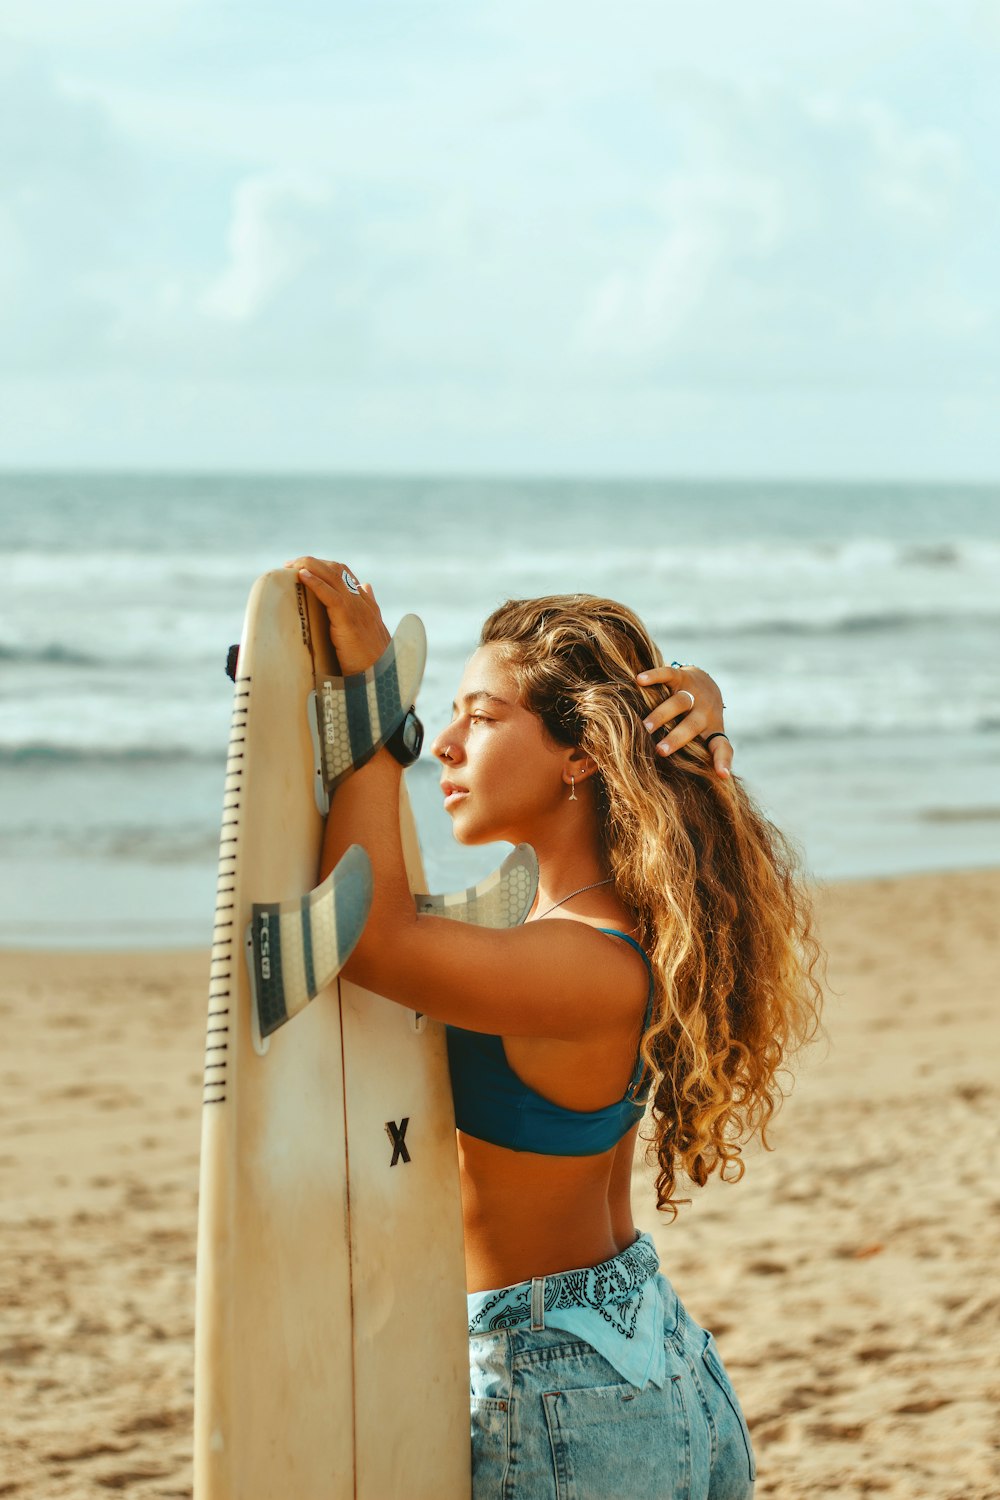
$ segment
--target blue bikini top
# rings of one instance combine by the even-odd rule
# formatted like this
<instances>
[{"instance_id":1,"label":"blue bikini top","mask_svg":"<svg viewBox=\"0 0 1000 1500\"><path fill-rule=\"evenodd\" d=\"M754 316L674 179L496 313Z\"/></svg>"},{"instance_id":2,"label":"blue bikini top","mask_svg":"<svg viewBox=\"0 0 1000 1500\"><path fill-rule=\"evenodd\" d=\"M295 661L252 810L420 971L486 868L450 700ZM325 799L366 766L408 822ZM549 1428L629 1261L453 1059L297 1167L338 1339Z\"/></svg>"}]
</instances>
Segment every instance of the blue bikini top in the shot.
<instances>
[{"instance_id":1,"label":"blue bikini top","mask_svg":"<svg viewBox=\"0 0 1000 1500\"><path fill-rule=\"evenodd\" d=\"M582 1156L602 1153L616 1144L642 1118L647 1088L641 1088L645 1067L638 1052L630 1083L623 1098L599 1110L579 1111L557 1105L528 1087L508 1064L502 1037L447 1025L446 1030L451 1081L457 1128L472 1137L513 1150L560 1156ZM623 940L639 952L649 971L649 988L642 1034L650 1025L654 993L653 970L648 956L635 940L618 930L596 929Z\"/></svg>"}]
</instances>

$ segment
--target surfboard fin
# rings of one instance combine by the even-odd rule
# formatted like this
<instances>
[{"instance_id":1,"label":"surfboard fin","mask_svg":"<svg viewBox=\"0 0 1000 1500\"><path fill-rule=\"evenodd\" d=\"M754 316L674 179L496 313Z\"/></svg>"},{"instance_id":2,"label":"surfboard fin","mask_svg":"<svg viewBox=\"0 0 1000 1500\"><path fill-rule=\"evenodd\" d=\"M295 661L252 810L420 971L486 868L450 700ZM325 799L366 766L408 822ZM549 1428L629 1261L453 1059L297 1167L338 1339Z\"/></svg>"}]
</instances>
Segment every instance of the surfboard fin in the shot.
<instances>
[{"instance_id":1,"label":"surfboard fin","mask_svg":"<svg viewBox=\"0 0 1000 1500\"><path fill-rule=\"evenodd\" d=\"M490 928L513 927L523 922L533 902L538 882L538 862L533 848L527 844L519 844L507 857L497 870L476 885L459 892L445 895L415 894L414 899L418 913L444 917Z\"/></svg>"},{"instance_id":2,"label":"surfboard fin","mask_svg":"<svg viewBox=\"0 0 1000 1500\"><path fill-rule=\"evenodd\" d=\"M255 1046L300 1011L338 975L361 935L371 905L373 885L370 859L361 845L351 845L327 878L307 895L281 903L254 903L246 935L247 956L252 989Z\"/></svg>"},{"instance_id":3,"label":"surfboard fin","mask_svg":"<svg viewBox=\"0 0 1000 1500\"><path fill-rule=\"evenodd\" d=\"M387 649L368 671L343 677L325 676L317 678L317 689L309 695L309 721L314 744L316 801L321 813L327 815L330 795L347 776L371 759L399 727L415 700L422 679L426 658L426 635L420 618L412 613L403 617Z\"/></svg>"}]
</instances>

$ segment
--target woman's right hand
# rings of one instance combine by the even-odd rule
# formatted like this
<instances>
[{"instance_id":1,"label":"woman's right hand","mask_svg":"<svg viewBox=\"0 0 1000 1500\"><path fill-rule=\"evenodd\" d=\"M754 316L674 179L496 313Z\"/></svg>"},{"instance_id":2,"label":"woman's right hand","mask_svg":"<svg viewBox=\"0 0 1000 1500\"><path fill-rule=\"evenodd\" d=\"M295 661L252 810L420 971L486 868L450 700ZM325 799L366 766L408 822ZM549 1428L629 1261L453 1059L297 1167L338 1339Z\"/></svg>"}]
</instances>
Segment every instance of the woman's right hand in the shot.
<instances>
[{"instance_id":1,"label":"woman's right hand","mask_svg":"<svg viewBox=\"0 0 1000 1500\"><path fill-rule=\"evenodd\" d=\"M371 584L359 584L349 567L340 562L323 560L305 556L285 563L309 589L327 610L331 641L337 656L339 671L346 676L364 672L377 661L391 641L391 635L384 623Z\"/></svg>"},{"instance_id":2,"label":"woman's right hand","mask_svg":"<svg viewBox=\"0 0 1000 1500\"><path fill-rule=\"evenodd\" d=\"M702 669L691 665L652 667L637 675L640 686L662 685L669 690L671 696L651 710L644 721L650 732L654 732L666 722L682 714L680 721L657 745L657 753L668 755L697 737L716 735L707 746L717 775L727 779L731 774L733 748L728 738L724 736L724 705L720 689L712 677Z\"/></svg>"}]
</instances>

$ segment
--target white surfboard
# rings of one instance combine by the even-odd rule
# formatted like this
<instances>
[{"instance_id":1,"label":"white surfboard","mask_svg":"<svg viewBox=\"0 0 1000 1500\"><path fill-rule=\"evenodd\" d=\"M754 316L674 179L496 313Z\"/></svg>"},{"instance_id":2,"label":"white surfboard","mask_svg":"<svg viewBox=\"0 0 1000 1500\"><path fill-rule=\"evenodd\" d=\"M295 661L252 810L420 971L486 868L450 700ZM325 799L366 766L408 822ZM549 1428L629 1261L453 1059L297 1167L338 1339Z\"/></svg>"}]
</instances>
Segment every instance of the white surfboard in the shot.
<instances>
[{"instance_id":1,"label":"white surfboard","mask_svg":"<svg viewBox=\"0 0 1000 1500\"><path fill-rule=\"evenodd\" d=\"M289 570L280 569L259 578L250 595L238 659L223 822L206 1051L199 1213L195 1371L195 1500L467 1500L470 1489L467 1324L457 1153L443 1027L340 979L309 1000L309 976L344 959L336 947L364 904L365 857L356 851L339 866L326 892L315 893L324 824L316 778L333 783L344 767L317 765L317 738L337 717L309 718L309 694L336 693L336 669L324 611ZM401 806L408 875L416 893L427 889L405 788ZM258 992L274 975L276 934L289 1012L275 1017Z\"/></svg>"}]
</instances>

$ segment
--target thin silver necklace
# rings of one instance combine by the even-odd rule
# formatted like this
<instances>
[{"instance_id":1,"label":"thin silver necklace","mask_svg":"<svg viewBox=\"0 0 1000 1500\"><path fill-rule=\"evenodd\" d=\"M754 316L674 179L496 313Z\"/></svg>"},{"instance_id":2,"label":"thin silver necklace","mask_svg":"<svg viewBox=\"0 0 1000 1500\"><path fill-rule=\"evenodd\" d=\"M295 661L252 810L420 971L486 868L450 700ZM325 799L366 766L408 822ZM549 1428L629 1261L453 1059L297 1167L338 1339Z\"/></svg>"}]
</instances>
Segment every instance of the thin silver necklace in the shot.
<instances>
[{"instance_id":1,"label":"thin silver necklace","mask_svg":"<svg viewBox=\"0 0 1000 1500\"><path fill-rule=\"evenodd\" d=\"M532 920L538 921L545 917L560 906L564 904L575 896L592 889L612 883L612 877L583 886L562 898Z\"/></svg>"}]
</instances>

